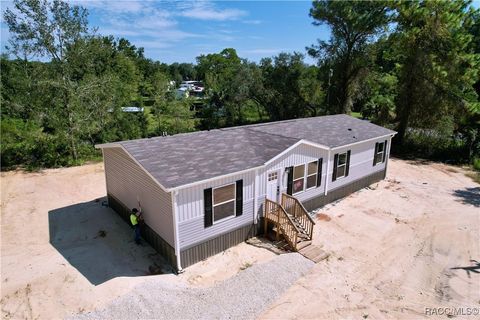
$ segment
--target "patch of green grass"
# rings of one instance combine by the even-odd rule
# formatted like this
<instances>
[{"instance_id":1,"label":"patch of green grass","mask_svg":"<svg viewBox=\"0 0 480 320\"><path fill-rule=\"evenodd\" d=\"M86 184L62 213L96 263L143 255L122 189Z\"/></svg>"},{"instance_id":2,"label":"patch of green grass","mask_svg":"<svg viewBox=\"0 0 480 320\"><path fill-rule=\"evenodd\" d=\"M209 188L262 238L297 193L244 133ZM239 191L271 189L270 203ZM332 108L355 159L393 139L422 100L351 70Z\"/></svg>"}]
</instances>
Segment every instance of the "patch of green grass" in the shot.
<instances>
[{"instance_id":1,"label":"patch of green grass","mask_svg":"<svg viewBox=\"0 0 480 320\"><path fill-rule=\"evenodd\" d=\"M362 114L359 112L351 112L350 116L351 115L353 117L360 119L362 119Z\"/></svg>"}]
</instances>

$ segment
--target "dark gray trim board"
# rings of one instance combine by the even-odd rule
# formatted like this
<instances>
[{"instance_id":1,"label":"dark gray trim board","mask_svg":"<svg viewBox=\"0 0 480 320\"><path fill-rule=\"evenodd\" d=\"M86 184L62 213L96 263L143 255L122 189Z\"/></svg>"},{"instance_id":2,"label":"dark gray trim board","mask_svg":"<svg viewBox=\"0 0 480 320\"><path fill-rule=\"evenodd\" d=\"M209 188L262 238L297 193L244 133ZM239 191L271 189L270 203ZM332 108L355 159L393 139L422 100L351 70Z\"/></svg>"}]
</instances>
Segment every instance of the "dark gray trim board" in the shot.
<instances>
[{"instance_id":1,"label":"dark gray trim board","mask_svg":"<svg viewBox=\"0 0 480 320\"><path fill-rule=\"evenodd\" d=\"M146 224L142 230L142 236L155 250L161 254L174 269L178 271L177 264L174 247L172 247L152 229ZM113 196L109 194L107 194L109 206L115 211L130 225L130 209L126 206L119 200Z\"/></svg>"},{"instance_id":2,"label":"dark gray trim board","mask_svg":"<svg viewBox=\"0 0 480 320\"><path fill-rule=\"evenodd\" d=\"M386 174L386 167L385 169L372 174L362 178L358 179L338 188L328 191L327 195L322 195L306 200L302 201L302 203L307 210L310 211L321 207L336 200L346 197L352 193L384 179Z\"/></svg>"},{"instance_id":3,"label":"dark gray trim board","mask_svg":"<svg viewBox=\"0 0 480 320\"><path fill-rule=\"evenodd\" d=\"M187 267L225 250L249 239L257 235L259 229L258 225L249 224L229 232L220 235L203 242L181 250L180 257L181 255L181 263L183 268Z\"/></svg>"}]
</instances>

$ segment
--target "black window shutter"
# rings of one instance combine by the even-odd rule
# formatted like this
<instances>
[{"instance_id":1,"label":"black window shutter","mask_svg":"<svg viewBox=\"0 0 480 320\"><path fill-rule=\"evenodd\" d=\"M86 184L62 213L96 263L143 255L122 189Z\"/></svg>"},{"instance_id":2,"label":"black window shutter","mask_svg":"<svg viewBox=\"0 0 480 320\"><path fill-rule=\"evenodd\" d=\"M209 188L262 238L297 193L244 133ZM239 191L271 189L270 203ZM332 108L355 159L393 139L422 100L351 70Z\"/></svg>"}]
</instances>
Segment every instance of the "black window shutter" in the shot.
<instances>
[{"instance_id":1,"label":"black window shutter","mask_svg":"<svg viewBox=\"0 0 480 320\"><path fill-rule=\"evenodd\" d=\"M377 142L375 145L374 155L373 160L373 166L375 166L377 162L376 161L376 157L378 150L379 143Z\"/></svg>"},{"instance_id":2,"label":"black window shutter","mask_svg":"<svg viewBox=\"0 0 480 320\"><path fill-rule=\"evenodd\" d=\"M212 188L207 188L209 189L204 189L204 224L205 228L212 226L213 222L212 199Z\"/></svg>"},{"instance_id":3,"label":"black window shutter","mask_svg":"<svg viewBox=\"0 0 480 320\"><path fill-rule=\"evenodd\" d=\"M288 195L292 195L293 191L293 172L294 166L286 168L287 172L288 170L287 193Z\"/></svg>"},{"instance_id":4,"label":"black window shutter","mask_svg":"<svg viewBox=\"0 0 480 320\"><path fill-rule=\"evenodd\" d=\"M319 187L321 185L322 173L322 168L323 158L319 158L321 159L318 159L317 176L317 182L316 187Z\"/></svg>"},{"instance_id":5,"label":"black window shutter","mask_svg":"<svg viewBox=\"0 0 480 320\"><path fill-rule=\"evenodd\" d=\"M384 150L382 162L385 162L386 158L387 144L387 142L389 141L385 140L384 145Z\"/></svg>"},{"instance_id":6,"label":"black window shutter","mask_svg":"<svg viewBox=\"0 0 480 320\"><path fill-rule=\"evenodd\" d=\"M338 158L338 154L335 154L334 157L334 162L332 178L332 182L336 180L337 176L337 172ZM327 173L328 175L328 172Z\"/></svg>"},{"instance_id":7,"label":"black window shutter","mask_svg":"<svg viewBox=\"0 0 480 320\"><path fill-rule=\"evenodd\" d=\"M350 159L351 152L349 149L347 152L346 166L345 173L345 177L349 175Z\"/></svg>"},{"instance_id":8,"label":"black window shutter","mask_svg":"<svg viewBox=\"0 0 480 320\"><path fill-rule=\"evenodd\" d=\"M243 180L237 180L236 183L236 216L239 216L243 214Z\"/></svg>"}]
</instances>

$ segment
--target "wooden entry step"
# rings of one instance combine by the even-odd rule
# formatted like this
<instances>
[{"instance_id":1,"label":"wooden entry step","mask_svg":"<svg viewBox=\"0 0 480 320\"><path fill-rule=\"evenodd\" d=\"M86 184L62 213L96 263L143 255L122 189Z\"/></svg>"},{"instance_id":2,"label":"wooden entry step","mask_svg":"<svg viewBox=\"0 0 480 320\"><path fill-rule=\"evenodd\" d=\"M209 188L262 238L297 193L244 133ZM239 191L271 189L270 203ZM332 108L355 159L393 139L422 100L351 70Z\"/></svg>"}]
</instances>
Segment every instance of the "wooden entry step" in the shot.
<instances>
[{"instance_id":1,"label":"wooden entry step","mask_svg":"<svg viewBox=\"0 0 480 320\"><path fill-rule=\"evenodd\" d=\"M298 251L301 254L306 258L316 263L317 263L329 257L330 254L323 250L322 247L323 246L315 245L312 244Z\"/></svg>"}]
</instances>

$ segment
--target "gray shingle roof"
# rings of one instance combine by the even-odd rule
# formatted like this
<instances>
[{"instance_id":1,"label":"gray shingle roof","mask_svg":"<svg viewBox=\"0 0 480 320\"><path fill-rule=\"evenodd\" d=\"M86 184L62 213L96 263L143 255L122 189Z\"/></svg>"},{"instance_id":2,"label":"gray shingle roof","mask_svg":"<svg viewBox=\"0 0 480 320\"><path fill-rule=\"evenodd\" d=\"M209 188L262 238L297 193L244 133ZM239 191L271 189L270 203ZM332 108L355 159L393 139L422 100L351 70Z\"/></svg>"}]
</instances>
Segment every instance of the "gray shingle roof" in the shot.
<instances>
[{"instance_id":1,"label":"gray shingle roof","mask_svg":"<svg viewBox=\"0 0 480 320\"><path fill-rule=\"evenodd\" d=\"M205 131L169 136L118 142L156 179L166 188L171 188L219 176L260 166L286 149L303 139L330 147L336 147L377 137L395 133L394 131L345 115L335 115L275 122L271 123Z\"/></svg>"}]
</instances>

